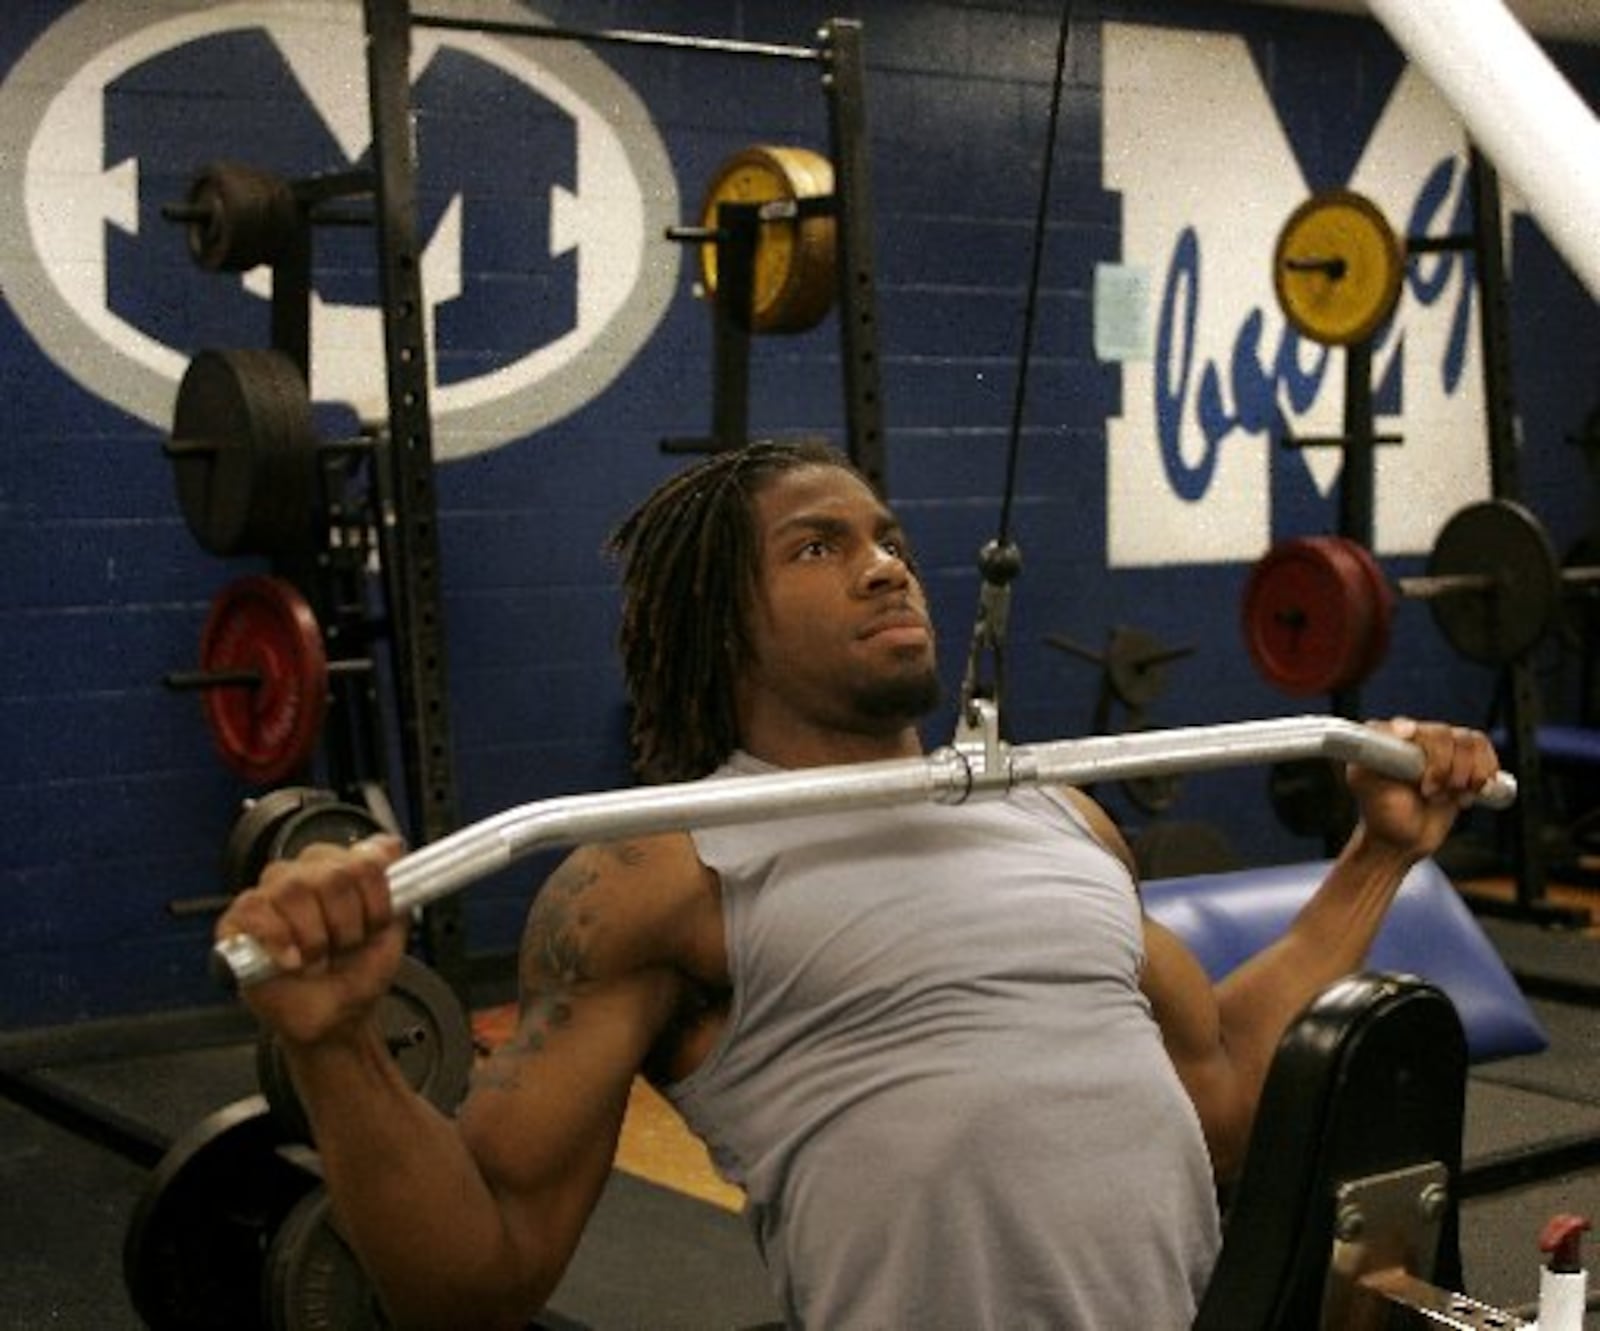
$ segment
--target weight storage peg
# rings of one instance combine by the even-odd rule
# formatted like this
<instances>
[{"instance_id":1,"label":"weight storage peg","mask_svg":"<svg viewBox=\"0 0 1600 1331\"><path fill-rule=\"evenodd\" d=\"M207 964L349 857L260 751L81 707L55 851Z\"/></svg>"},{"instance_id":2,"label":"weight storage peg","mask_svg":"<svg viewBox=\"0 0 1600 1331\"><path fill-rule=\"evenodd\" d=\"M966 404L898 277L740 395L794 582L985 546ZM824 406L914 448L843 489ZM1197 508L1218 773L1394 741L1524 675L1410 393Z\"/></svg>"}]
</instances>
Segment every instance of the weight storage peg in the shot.
<instances>
[{"instance_id":1,"label":"weight storage peg","mask_svg":"<svg viewBox=\"0 0 1600 1331\"><path fill-rule=\"evenodd\" d=\"M1195 653L1192 646L1171 647L1139 628L1117 625L1110 630L1104 651L1094 651L1061 634L1046 634L1045 643L1101 667L1102 679L1094 715L1094 733L1132 732L1145 728L1145 711L1166 691L1168 666ZM1156 816L1170 808L1178 798L1182 781L1176 775L1168 774L1145 777L1131 777L1121 782L1121 790L1138 809ZM1120 725L1113 721L1114 703L1126 709Z\"/></svg>"},{"instance_id":2,"label":"weight storage peg","mask_svg":"<svg viewBox=\"0 0 1600 1331\"><path fill-rule=\"evenodd\" d=\"M1299 537L1277 543L1252 569L1246 584L1240 619L1248 652L1266 681L1292 696L1332 691L1359 683L1376 669L1387 652L1394 606L1399 598L1425 601L1442 635L1459 654L1473 661L1498 667L1517 660L1539 642L1552 627L1567 589L1600 585L1600 567L1561 567L1540 521L1522 505L1494 498L1462 508L1445 524L1428 559L1426 575L1387 581L1372 555L1358 543L1339 537Z\"/></svg>"},{"instance_id":3,"label":"weight storage peg","mask_svg":"<svg viewBox=\"0 0 1600 1331\"><path fill-rule=\"evenodd\" d=\"M1194 646L1169 646L1145 631L1127 626L1115 626L1110 630L1104 651L1094 651L1061 634L1047 634L1043 640L1046 644L1101 667L1105 686L1118 702L1131 712L1142 712L1166 691L1168 666L1195 653Z\"/></svg>"}]
</instances>

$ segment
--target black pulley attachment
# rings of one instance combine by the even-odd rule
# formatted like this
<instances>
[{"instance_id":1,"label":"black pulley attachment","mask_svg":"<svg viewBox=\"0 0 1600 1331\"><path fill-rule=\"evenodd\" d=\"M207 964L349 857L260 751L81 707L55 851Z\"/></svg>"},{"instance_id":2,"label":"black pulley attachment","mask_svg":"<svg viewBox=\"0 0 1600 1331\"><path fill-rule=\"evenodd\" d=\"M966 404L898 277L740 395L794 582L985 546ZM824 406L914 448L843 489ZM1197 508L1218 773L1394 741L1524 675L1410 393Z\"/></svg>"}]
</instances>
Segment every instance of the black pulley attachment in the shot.
<instances>
[{"instance_id":1,"label":"black pulley attachment","mask_svg":"<svg viewBox=\"0 0 1600 1331\"><path fill-rule=\"evenodd\" d=\"M1006 647L1009 618L1011 585L1022 571L1022 555L1014 542L991 540L980 550L979 565L981 577L980 599L963 681L957 736L966 743L975 740L982 729L974 705L985 700L993 703L997 713L1003 704L1006 679ZM985 679L983 665L986 659L992 664L992 674Z\"/></svg>"}]
</instances>

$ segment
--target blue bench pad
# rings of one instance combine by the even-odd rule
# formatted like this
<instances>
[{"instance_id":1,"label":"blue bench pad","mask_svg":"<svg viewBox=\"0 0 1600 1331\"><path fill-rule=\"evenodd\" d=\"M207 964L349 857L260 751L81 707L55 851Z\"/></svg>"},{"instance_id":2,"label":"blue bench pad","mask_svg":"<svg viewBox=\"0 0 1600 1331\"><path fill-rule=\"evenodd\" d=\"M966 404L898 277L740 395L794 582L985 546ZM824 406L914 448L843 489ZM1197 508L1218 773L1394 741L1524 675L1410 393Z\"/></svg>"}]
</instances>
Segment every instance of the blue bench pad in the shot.
<instances>
[{"instance_id":1,"label":"blue bench pad","mask_svg":"<svg viewBox=\"0 0 1600 1331\"><path fill-rule=\"evenodd\" d=\"M1368 957L1367 968L1414 975L1435 984L1453 1001L1464 1027L1472 1063L1543 1051L1549 1039L1505 964L1447 876L1431 861L1424 861L1409 873ZM1329 869L1325 861L1149 881L1141 888L1148 913L1184 940L1213 979L1221 978L1282 934Z\"/></svg>"}]
</instances>

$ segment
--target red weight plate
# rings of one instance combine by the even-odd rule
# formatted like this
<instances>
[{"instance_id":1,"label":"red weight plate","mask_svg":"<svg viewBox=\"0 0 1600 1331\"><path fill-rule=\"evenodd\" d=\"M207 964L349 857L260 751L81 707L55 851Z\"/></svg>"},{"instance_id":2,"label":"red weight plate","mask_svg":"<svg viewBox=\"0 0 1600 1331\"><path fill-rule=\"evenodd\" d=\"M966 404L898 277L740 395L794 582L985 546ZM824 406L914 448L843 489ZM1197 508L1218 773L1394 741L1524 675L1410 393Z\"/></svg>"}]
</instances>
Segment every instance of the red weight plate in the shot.
<instances>
[{"instance_id":1,"label":"red weight plate","mask_svg":"<svg viewBox=\"0 0 1600 1331\"><path fill-rule=\"evenodd\" d=\"M1376 672L1386 658L1390 645L1396 597L1392 585L1373 553L1356 541L1344 541L1345 550L1358 566L1371 600L1372 620L1368 635L1367 651L1359 666L1359 673L1353 683L1366 679Z\"/></svg>"},{"instance_id":2,"label":"red weight plate","mask_svg":"<svg viewBox=\"0 0 1600 1331\"><path fill-rule=\"evenodd\" d=\"M224 762L244 779L263 786L279 783L301 771L313 756L327 708L328 666L321 632L311 608L290 582L271 576L252 576L231 582L215 599L201 637L201 669L207 673L252 671L260 678L256 687L212 687L202 695L205 718Z\"/></svg>"},{"instance_id":3,"label":"red weight plate","mask_svg":"<svg viewBox=\"0 0 1600 1331\"><path fill-rule=\"evenodd\" d=\"M1278 542L1256 565L1247 581L1242 609L1242 626L1247 648L1258 670L1269 683L1293 697L1330 692L1358 679L1360 663L1367 657L1374 610L1362 574L1337 538L1305 537Z\"/></svg>"},{"instance_id":4,"label":"red weight plate","mask_svg":"<svg viewBox=\"0 0 1600 1331\"><path fill-rule=\"evenodd\" d=\"M1352 608L1352 624L1361 626L1355 630L1350 653L1329 683L1329 692L1349 688L1359 683L1366 675L1365 663L1371 654L1371 645L1379 630L1377 622L1377 605L1371 598L1367 584L1367 575L1357 553L1361 549L1355 542L1339 537L1329 536L1313 538L1336 567L1345 586L1345 595Z\"/></svg>"}]
</instances>

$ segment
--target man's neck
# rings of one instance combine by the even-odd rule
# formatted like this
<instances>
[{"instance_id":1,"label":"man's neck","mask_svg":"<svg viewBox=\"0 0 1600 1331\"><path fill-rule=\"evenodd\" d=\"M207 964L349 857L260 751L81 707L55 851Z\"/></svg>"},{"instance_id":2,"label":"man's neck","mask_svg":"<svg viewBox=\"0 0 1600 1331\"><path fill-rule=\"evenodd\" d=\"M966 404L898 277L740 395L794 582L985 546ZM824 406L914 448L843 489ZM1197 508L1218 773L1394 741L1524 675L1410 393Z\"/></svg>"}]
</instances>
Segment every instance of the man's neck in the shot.
<instances>
[{"instance_id":1,"label":"man's neck","mask_svg":"<svg viewBox=\"0 0 1600 1331\"><path fill-rule=\"evenodd\" d=\"M914 726L908 726L899 732L887 736L836 731L791 733L782 736L768 735L750 735L742 740L741 747L753 757L780 768L793 769L920 757L923 751L919 735Z\"/></svg>"}]
</instances>

